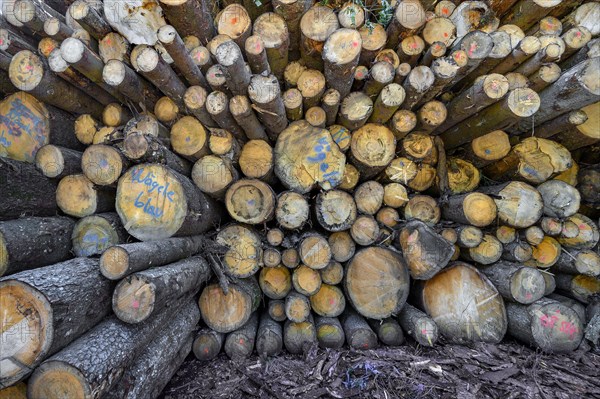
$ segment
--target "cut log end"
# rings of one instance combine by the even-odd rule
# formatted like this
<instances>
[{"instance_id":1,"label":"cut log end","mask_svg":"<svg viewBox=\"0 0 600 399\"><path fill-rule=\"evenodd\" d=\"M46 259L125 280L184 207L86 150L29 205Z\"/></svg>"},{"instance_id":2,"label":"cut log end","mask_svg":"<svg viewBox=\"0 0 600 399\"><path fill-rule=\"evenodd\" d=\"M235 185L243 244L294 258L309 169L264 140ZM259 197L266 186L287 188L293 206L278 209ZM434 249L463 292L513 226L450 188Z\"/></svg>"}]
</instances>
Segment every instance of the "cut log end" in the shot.
<instances>
[{"instance_id":1,"label":"cut log end","mask_svg":"<svg viewBox=\"0 0 600 399\"><path fill-rule=\"evenodd\" d=\"M154 284L148 282L139 276L134 275L129 278L124 279L117 286L113 294L113 309L118 318L128 323L139 323L146 319L152 314L155 303L155 288Z\"/></svg>"}]
</instances>

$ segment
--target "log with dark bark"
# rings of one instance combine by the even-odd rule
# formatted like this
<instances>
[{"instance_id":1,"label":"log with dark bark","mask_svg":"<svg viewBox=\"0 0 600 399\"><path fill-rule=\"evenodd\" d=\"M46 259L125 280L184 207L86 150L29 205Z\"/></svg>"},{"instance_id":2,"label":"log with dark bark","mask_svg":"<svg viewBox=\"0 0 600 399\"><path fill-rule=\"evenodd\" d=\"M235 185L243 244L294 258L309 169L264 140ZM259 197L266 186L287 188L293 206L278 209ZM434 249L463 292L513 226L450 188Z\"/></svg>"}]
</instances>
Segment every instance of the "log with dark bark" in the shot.
<instances>
[{"instance_id":1,"label":"log with dark bark","mask_svg":"<svg viewBox=\"0 0 600 399\"><path fill-rule=\"evenodd\" d=\"M118 215L111 212L109 213L101 213L84 217L77 221L73 230L72 237L72 250L75 255L79 257L87 257L96 255L100 255L107 249L112 246L126 242L129 237L126 231L122 225Z\"/></svg>"},{"instance_id":2,"label":"log with dark bark","mask_svg":"<svg viewBox=\"0 0 600 399\"><path fill-rule=\"evenodd\" d=\"M316 330L313 318L310 316L306 321L300 322L294 322L290 320L287 320L284 325L284 344L287 351L293 354L301 354L307 352L312 345L317 341Z\"/></svg>"},{"instance_id":3,"label":"log with dark bark","mask_svg":"<svg viewBox=\"0 0 600 399\"><path fill-rule=\"evenodd\" d=\"M267 312L263 312L261 316L256 335L255 344L256 352L262 357L279 355L283 347L283 333L282 326L276 321L271 318Z\"/></svg>"},{"instance_id":4,"label":"log with dark bark","mask_svg":"<svg viewBox=\"0 0 600 399\"><path fill-rule=\"evenodd\" d=\"M40 268L11 275L0 280L0 292L4 302L2 317L3 324L8 325L27 326L30 335L35 338L24 340L10 328L2 332L2 340L8 345L2 354L3 367L0 376L1 386L8 386L21 380L30 374L44 359L65 347L83 334L110 313L110 298L114 284L103 278L98 269L98 261L90 258L78 258L71 260Z\"/></svg>"},{"instance_id":5,"label":"log with dark bark","mask_svg":"<svg viewBox=\"0 0 600 399\"><path fill-rule=\"evenodd\" d=\"M28 391L32 396L45 397L52 397L57 393L70 397L91 398L95 395L103 395L109 392L118 380L114 376L114 371L132 367L137 357L141 355L155 336L156 329L171 322L173 314L182 313L194 313L191 309L193 303L187 297L185 301L180 301L144 323L133 325L129 325L119 320L114 316L109 318L98 324L75 342L50 358L37 368L29 381Z\"/></svg>"},{"instance_id":6,"label":"log with dark bark","mask_svg":"<svg viewBox=\"0 0 600 399\"><path fill-rule=\"evenodd\" d=\"M338 318L320 317L320 316L315 317L316 335L320 347L338 349L344 345L345 341L345 336L343 328Z\"/></svg>"},{"instance_id":7,"label":"log with dark bark","mask_svg":"<svg viewBox=\"0 0 600 399\"><path fill-rule=\"evenodd\" d=\"M364 350L376 348L378 343L377 335L371 328L365 319L354 310L349 307L341 317L341 322L344 328L345 337L348 344L351 348Z\"/></svg>"},{"instance_id":8,"label":"log with dark bark","mask_svg":"<svg viewBox=\"0 0 600 399\"><path fill-rule=\"evenodd\" d=\"M193 352L196 358L201 361L209 361L215 358L220 353L225 336L224 334L215 331L209 328L201 328L198 332L194 340L192 347Z\"/></svg>"},{"instance_id":9,"label":"log with dark bark","mask_svg":"<svg viewBox=\"0 0 600 399\"><path fill-rule=\"evenodd\" d=\"M209 16L210 12L210 6L209 2L204 0L200 1L194 0L160 0L161 7L170 23L173 24L179 34L183 36L194 35L202 44L206 44L215 35L216 31L214 24L213 18Z\"/></svg>"},{"instance_id":10,"label":"log with dark bark","mask_svg":"<svg viewBox=\"0 0 600 399\"><path fill-rule=\"evenodd\" d=\"M434 346L439 337L438 327L434 321L427 315L420 310L407 303L404 306L398 316L398 321L405 332L421 345L426 346Z\"/></svg>"},{"instance_id":11,"label":"log with dark bark","mask_svg":"<svg viewBox=\"0 0 600 399\"><path fill-rule=\"evenodd\" d=\"M530 267L522 266L518 263L499 262L479 269L491 280L502 296L509 301L516 302L523 304L530 304L538 300L544 296L545 288L545 281L540 271Z\"/></svg>"}]
</instances>

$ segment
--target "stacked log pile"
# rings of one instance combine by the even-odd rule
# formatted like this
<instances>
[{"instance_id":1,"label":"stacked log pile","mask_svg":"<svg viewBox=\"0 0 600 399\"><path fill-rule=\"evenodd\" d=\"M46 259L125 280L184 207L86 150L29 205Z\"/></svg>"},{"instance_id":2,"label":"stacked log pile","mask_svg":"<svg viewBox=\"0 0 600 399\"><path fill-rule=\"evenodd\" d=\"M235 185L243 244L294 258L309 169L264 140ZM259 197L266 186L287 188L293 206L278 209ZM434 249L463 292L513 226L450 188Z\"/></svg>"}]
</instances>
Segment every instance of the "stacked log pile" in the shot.
<instances>
[{"instance_id":1,"label":"stacked log pile","mask_svg":"<svg viewBox=\"0 0 600 399\"><path fill-rule=\"evenodd\" d=\"M155 398L189 353L207 362L223 351L232 359L308 351L312 347L365 349L404 344L406 335L424 347L443 342L499 342L507 335L548 352L573 352L585 339L598 346L600 335L600 3L573 1L423 1L373 2L251 1L218 3L210 0L70 1L16 0L0 14L0 242L1 351L0 387L30 398Z\"/></svg>"}]
</instances>

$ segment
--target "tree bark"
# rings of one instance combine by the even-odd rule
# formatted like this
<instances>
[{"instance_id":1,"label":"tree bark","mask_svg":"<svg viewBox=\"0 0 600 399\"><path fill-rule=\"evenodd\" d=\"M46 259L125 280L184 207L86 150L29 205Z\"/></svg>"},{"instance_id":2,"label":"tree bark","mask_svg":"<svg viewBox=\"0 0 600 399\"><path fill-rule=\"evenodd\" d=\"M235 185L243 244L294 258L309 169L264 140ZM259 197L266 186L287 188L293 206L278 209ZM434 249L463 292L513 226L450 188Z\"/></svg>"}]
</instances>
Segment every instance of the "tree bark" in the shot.
<instances>
[{"instance_id":1,"label":"tree bark","mask_svg":"<svg viewBox=\"0 0 600 399\"><path fill-rule=\"evenodd\" d=\"M44 359L65 347L84 333L110 313L110 297L114 284L102 277L98 270L98 260L86 258L78 258L33 270L21 272L2 279L0 283L0 292L7 307L3 309L5 321L17 320L28 327L29 333L37 339L22 341L20 334L16 334L10 329L3 332L3 341L7 343L7 351L3 351L2 358L6 360L6 367L3 366L1 382L3 386L12 385L29 375Z\"/></svg>"},{"instance_id":2,"label":"tree bark","mask_svg":"<svg viewBox=\"0 0 600 399\"><path fill-rule=\"evenodd\" d=\"M378 343L377 336L363 317L350 308L349 307L341 317L340 320L343 326L347 343L351 348L365 350L377 348Z\"/></svg>"},{"instance_id":3,"label":"tree bark","mask_svg":"<svg viewBox=\"0 0 600 399\"><path fill-rule=\"evenodd\" d=\"M202 328L197 334L192 345L192 349L196 358L201 361L206 362L211 360L218 356L222 348L225 336L221 333L215 331L209 328Z\"/></svg>"},{"instance_id":4,"label":"tree bark","mask_svg":"<svg viewBox=\"0 0 600 399\"><path fill-rule=\"evenodd\" d=\"M316 335L319 345L322 348L340 349L344 344L345 340L345 336L343 328L338 318L322 317L318 316L315 317Z\"/></svg>"},{"instance_id":5,"label":"tree bark","mask_svg":"<svg viewBox=\"0 0 600 399\"><path fill-rule=\"evenodd\" d=\"M413 306L407 303L404 306L398 316L398 320L404 331L414 339L418 344L431 347L435 345L439 337L438 327L432 318Z\"/></svg>"},{"instance_id":6,"label":"tree bark","mask_svg":"<svg viewBox=\"0 0 600 399\"><path fill-rule=\"evenodd\" d=\"M198 38L203 45L207 43L215 35L216 31L212 18L209 14L210 4L205 0L160 0L161 7L167 18L170 22L182 36L192 35Z\"/></svg>"},{"instance_id":7,"label":"tree bark","mask_svg":"<svg viewBox=\"0 0 600 399\"><path fill-rule=\"evenodd\" d=\"M282 326L276 321L271 318L267 312L263 312L260 318L260 324L259 324L256 336L256 351L258 355L263 357L270 356L276 356L282 351L283 345L283 333Z\"/></svg>"},{"instance_id":8,"label":"tree bark","mask_svg":"<svg viewBox=\"0 0 600 399\"><path fill-rule=\"evenodd\" d=\"M306 321L297 323L290 320L287 320L284 325L284 344L287 351L293 354L301 354L308 351L309 349L317 340L315 325L311 315Z\"/></svg>"}]
</instances>

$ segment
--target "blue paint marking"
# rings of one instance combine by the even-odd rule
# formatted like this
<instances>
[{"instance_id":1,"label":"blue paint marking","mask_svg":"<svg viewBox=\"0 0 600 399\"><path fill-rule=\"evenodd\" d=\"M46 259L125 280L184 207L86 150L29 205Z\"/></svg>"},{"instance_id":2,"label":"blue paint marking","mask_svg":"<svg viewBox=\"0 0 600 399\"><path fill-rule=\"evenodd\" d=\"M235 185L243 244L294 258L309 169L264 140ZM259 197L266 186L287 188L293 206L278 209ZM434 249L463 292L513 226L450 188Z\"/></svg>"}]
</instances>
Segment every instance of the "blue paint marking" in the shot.
<instances>
[{"instance_id":1,"label":"blue paint marking","mask_svg":"<svg viewBox=\"0 0 600 399\"><path fill-rule=\"evenodd\" d=\"M173 202L174 191L169 191L169 187L170 183L168 183L164 186L153 180L156 176L151 172L147 173L145 177L142 178L141 176L145 168L140 168L135 170L132 174L132 182L136 182L144 184L149 187L148 192L149 194L156 190L160 194L167 198L171 202Z\"/></svg>"},{"instance_id":2,"label":"blue paint marking","mask_svg":"<svg viewBox=\"0 0 600 399\"><path fill-rule=\"evenodd\" d=\"M328 168L329 167L328 163L322 163L320 166L320 170L323 172L325 172Z\"/></svg>"},{"instance_id":3,"label":"blue paint marking","mask_svg":"<svg viewBox=\"0 0 600 399\"><path fill-rule=\"evenodd\" d=\"M148 214L157 218L160 218L163 214L164 212L150 204L152 198L148 198L146 202L140 201L140 199L143 193L143 191L141 191L138 195L134 201L134 205L138 208L143 208L143 211Z\"/></svg>"},{"instance_id":4,"label":"blue paint marking","mask_svg":"<svg viewBox=\"0 0 600 399\"><path fill-rule=\"evenodd\" d=\"M313 157L307 157L307 160L311 162L312 163L317 163L322 161L326 158L326 154L322 152L320 153Z\"/></svg>"},{"instance_id":5,"label":"blue paint marking","mask_svg":"<svg viewBox=\"0 0 600 399\"><path fill-rule=\"evenodd\" d=\"M255 204L255 200L248 200L247 203L249 206L254 206Z\"/></svg>"}]
</instances>

